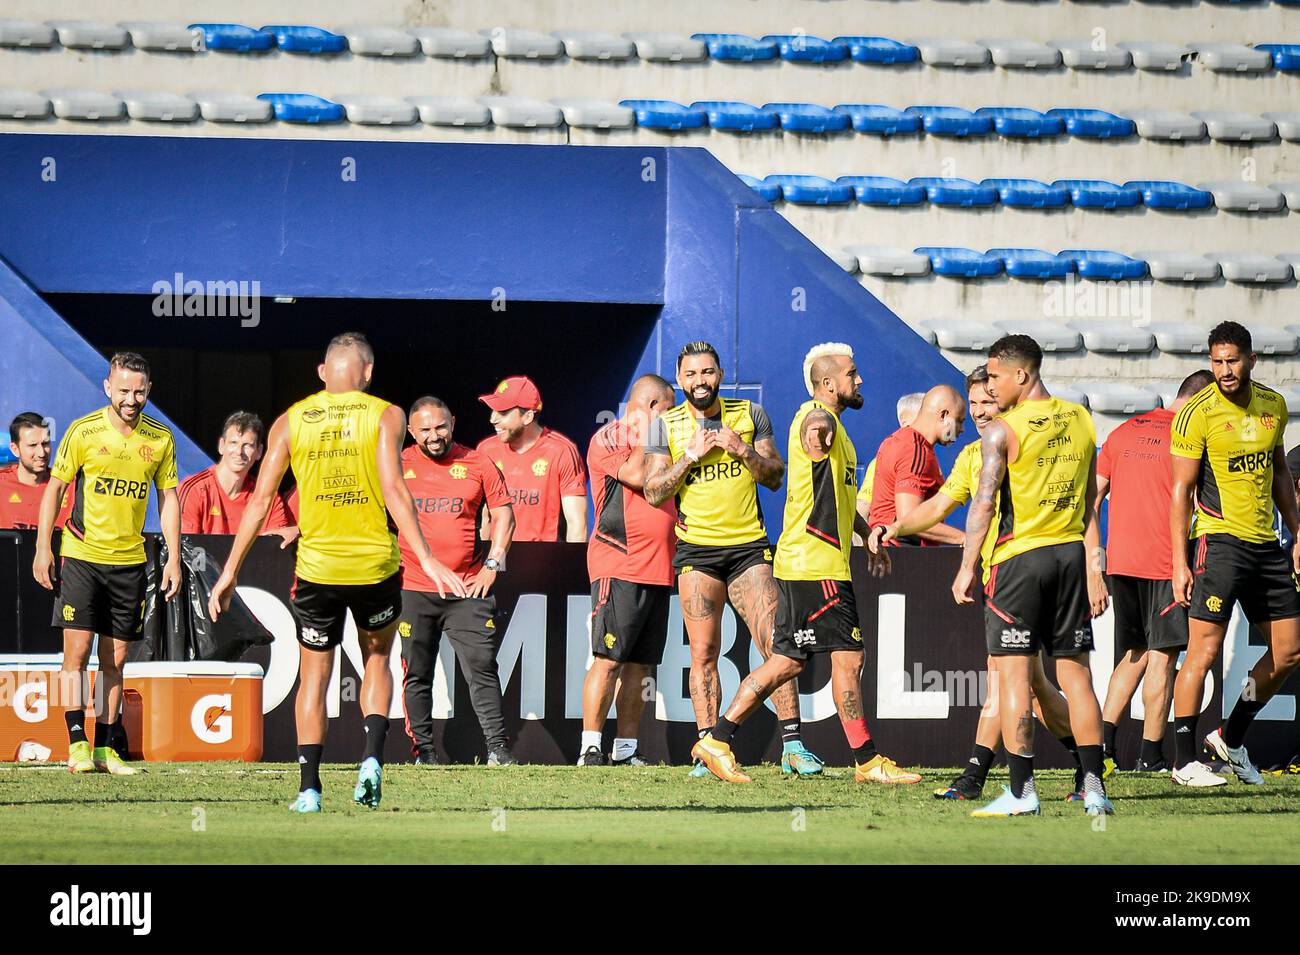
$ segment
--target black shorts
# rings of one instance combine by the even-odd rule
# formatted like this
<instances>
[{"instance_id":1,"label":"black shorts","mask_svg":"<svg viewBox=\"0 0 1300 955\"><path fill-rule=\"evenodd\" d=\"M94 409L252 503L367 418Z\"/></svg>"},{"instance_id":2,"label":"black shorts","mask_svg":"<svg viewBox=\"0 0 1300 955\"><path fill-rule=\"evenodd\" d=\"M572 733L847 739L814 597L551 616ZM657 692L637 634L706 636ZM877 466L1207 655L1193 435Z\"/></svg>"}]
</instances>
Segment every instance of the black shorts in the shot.
<instances>
[{"instance_id":1,"label":"black shorts","mask_svg":"<svg viewBox=\"0 0 1300 955\"><path fill-rule=\"evenodd\" d=\"M985 592L986 643L989 655L1031 655L1043 650L1053 657L1075 656L1094 650L1090 605L1087 592L1085 550L1082 542L1070 542L1037 548L1017 555L993 566Z\"/></svg>"},{"instance_id":2,"label":"black shorts","mask_svg":"<svg viewBox=\"0 0 1300 955\"><path fill-rule=\"evenodd\" d=\"M342 642L347 612L351 611L357 626L360 630L379 631L398 620L402 607L401 570L378 583L359 585L325 584L296 579L291 592L291 605L298 624L298 641L305 647L320 650L332 649Z\"/></svg>"},{"instance_id":3,"label":"black shorts","mask_svg":"<svg viewBox=\"0 0 1300 955\"><path fill-rule=\"evenodd\" d=\"M614 661L658 666L661 662L667 639L671 586L655 586L606 577L593 580L592 587L591 647L593 655L605 657Z\"/></svg>"},{"instance_id":4,"label":"black shorts","mask_svg":"<svg viewBox=\"0 0 1300 955\"><path fill-rule=\"evenodd\" d=\"M678 573L699 572L729 584L751 567L761 564L771 566L773 561L772 546L767 540L739 545L699 545L678 541L673 564Z\"/></svg>"},{"instance_id":5,"label":"black shorts","mask_svg":"<svg viewBox=\"0 0 1300 955\"><path fill-rule=\"evenodd\" d=\"M1188 643L1187 610L1174 600L1171 580L1156 580L1120 575L1113 575L1108 578L1114 611L1115 647L1122 653L1143 652L1149 649L1164 650L1184 650Z\"/></svg>"},{"instance_id":6,"label":"black shorts","mask_svg":"<svg viewBox=\"0 0 1300 955\"><path fill-rule=\"evenodd\" d=\"M1300 616L1300 588L1287 555L1278 542L1259 543L1245 542L1229 534L1208 534L1193 541L1194 585L1189 616L1194 619L1226 623L1231 617L1234 602L1239 602L1248 621L1255 624Z\"/></svg>"},{"instance_id":7,"label":"black shorts","mask_svg":"<svg viewBox=\"0 0 1300 955\"><path fill-rule=\"evenodd\" d=\"M852 582L841 580L788 581L777 578L778 597L772 645L772 652L798 660L807 660L812 653L839 651L860 651L864 648Z\"/></svg>"},{"instance_id":8,"label":"black shorts","mask_svg":"<svg viewBox=\"0 0 1300 955\"><path fill-rule=\"evenodd\" d=\"M435 592L402 590L398 629L399 636L405 639L436 637L445 631L457 635L497 639L495 597L473 598L442 597Z\"/></svg>"},{"instance_id":9,"label":"black shorts","mask_svg":"<svg viewBox=\"0 0 1300 955\"><path fill-rule=\"evenodd\" d=\"M129 565L106 565L63 556L60 562L52 625L66 629L86 630L100 635L127 641L139 640L142 636L143 615L146 592L146 572L144 563Z\"/></svg>"}]
</instances>

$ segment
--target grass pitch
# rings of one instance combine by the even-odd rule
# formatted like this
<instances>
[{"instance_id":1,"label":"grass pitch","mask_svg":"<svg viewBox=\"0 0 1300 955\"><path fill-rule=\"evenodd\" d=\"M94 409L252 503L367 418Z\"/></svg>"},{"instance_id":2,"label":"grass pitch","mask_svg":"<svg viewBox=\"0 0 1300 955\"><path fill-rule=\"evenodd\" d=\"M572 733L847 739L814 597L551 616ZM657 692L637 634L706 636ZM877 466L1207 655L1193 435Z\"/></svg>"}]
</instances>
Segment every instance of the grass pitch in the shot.
<instances>
[{"instance_id":1,"label":"grass pitch","mask_svg":"<svg viewBox=\"0 0 1300 955\"><path fill-rule=\"evenodd\" d=\"M1118 811L1101 826L1076 803L1066 803L1070 773L1039 773L1042 818L971 819L972 804L934 800L931 790L950 781L954 771L927 771L920 786L856 785L850 770L829 769L821 779L786 780L773 765L753 767L754 783L740 787L688 776L686 767L619 768L446 766L433 768L399 765L386 767L382 808L367 810L352 803L355 767L323 766L324 814L294 817L286 809L297 789L297 766L280 764L154 764L138 777L72 776L58 767L0 767L0 827L6 863L931 863L1258 863L1262 846L1273 860L1300 858L1300 776L1269 777L1266 787L1251 788L1235 783L1209 791L1176 788L1166 776L1117 775L1107 782ZM1006 772L992 774L984 793L999 794Z\"/></svg>"}]
</instances>

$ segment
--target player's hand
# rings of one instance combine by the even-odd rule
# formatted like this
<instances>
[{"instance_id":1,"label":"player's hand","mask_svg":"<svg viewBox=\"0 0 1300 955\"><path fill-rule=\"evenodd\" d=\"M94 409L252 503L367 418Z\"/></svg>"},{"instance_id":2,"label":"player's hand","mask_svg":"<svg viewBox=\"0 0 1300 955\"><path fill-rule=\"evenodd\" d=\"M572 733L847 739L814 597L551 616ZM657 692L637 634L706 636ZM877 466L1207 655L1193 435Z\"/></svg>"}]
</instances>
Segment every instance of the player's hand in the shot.
<instances>
[{"instance_id":1,"label":"player's hand","mask_svg":"<svg viewBox=\"0 0 1300 955\"><path fill-rule=\"evenodd\" d=\"M281 538L282 542L280 546L282 550L287 548L301 536L300 528L296 526L290 526L263 531L260 536L277 536Z\"/></svg>"},{"instance_id":2,"label":"player's hand","mask_svg":"<svg viewBox=\"0 0 1300 955\"><path fill-rule=\"evenodd\" d=\"M211 591L208 606L209 614L213 622L217 621L222 613L228 609L235 589L235 580L224 571Z\"/></svg>"},{"instance_id":3,"label":"player's hand","mask_svg":"<svg viewBox=\"0 0 1300 955\"><path fill-rule=\"evenodd\" d=\"M722 448L727 454L738 458L743 456L748 445L731 429L724 426L715 432L717 446Z\"/></svg>"},{"instance_id":4,"label":"player's hand","mask_svg":"<svg viewBox=\"0 0 1300 955\"><path fill-rule=\"evenodd\" d=\"M1300 576L1300 537L1297 537L1292 548L1292 552L1293 572Z\"/></svg>"},{"instance_id":5,"label":"player's hand","mask_svg":"<svg viewBox=\"0 0 1300 955\"><path fill-rule=\"evenodd\" d=\"M1193 575L1190 569L1185 563L1174 568L1172 580L1172 587L1174 600L1183 607L1190 607L1193 587Z\"/></svg>"},{"instance_id":6,"label":"player's hand","mask_svg":"<svg viewBox=\"0 0 1300 955\"><path fill-rule=\"evenodd\" d=\"M868 571L870 576L880 578L887 576L892 571L892 560L887 550L882 548L878 553L868 550Z\"/></svg>"},{"instance_id":7,"label":"player's hand","mask_svg":"<svg viewBox=\"0 0 1300 955\"><path fill-rule=\"evenodd\" d=\"M474 598L483 598L488 596L497 576L497 572L482 566L471 582L466 592L466 596Z\"/></svg>"},{"instance_id":8,"label":"player's hand","mask_svg":"<svg viewBox=\"0 0 1300 955\"><path fill-rule=\"evenodd\" d=\"M971 592L974 579L974 570L963 566L956 575L952 587L952 591L955 601L959 605L969 604L974 602Z\"/></svg>"},{"instance_id":9,"label":"player's hand","mask_svg":"<svg viewBox=\"0 0 1300 955\"><path fill-rule=\"evenodd\" d=\"M179 557L172 556L165 564L160 581L160 588L166 601L170 601L179 591L183 580Z\"/></svg>"},{"instance_id":10,"label":"player's hand","mask_svg":"<svg viewBox=\"0 0 1300 955\"><path fill-rule=\"evenodd\" d=\"M698 427L687 444L687 450L691 451L697 457L702 458L718 444L718 432Z\"/></svg>"},{"instance_id":11,"label":"player's hand","mask_svg":"<svg viewBox=\"0 0 1300 955\"><path fill-rule=\"evenodd\" d=\"M33 562L33 575L36 581L45 589L52 590L54 577L53 572L53 556L50 547L38 547Z\"/></svg>"},{"instance_id":12,"label":"player's hand","mask_svg":"<svg viewBox=\"0 0 1300 955\"><path fill-rule=\"evenodd\" d=\"M448 594L458 597L465 597L467 593L464 583L445 565L431 555L420 559L420 564L423 571L432 583L440 596L445 598Z\"/></svg>"},{"instance_id":13,"label":"player's hand","mask_svg":"<svg viewBox=\"0 0 1300 955\"><path fill-rule=\"evenodd\" d=\"M1092 617L1101 617L1109 607L1109 594L1102 574L1089 571L1087 577L1088 594Z\"/></svg>"},{"instance_id":14,"label":"player's hand","mask_svg":"<svg viewBox=\"0 0 1300 955\"><path fill-rule=\"evenodd\" d=\"M890 542L896 540L898 527L897 523L886 525L879 525L873 528L867 543L868 548L873 554L881 550Z\"/></svg>"}]
</instances>

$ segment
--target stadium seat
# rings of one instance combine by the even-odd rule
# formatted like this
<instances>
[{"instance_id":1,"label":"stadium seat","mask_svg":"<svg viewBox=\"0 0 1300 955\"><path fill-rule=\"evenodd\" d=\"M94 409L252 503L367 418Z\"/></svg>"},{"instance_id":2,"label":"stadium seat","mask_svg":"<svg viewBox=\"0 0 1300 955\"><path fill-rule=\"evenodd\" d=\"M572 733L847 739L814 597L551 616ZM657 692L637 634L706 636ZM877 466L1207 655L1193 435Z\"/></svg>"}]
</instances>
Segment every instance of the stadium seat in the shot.
<instances>
[{"instance_id":1,"label":"stadium seat","mask_svg":"<svg viewBox=\"0 0 1300 955\"><path fill-rule=\"evenodd\" d=\"M1075 386L1069 385L1051 384L1049 388L1050 393L1055 397L1080 405L1087 409L1089 408L1088 399L1086 394Z\"/></svg>"},{"instance_id":2,"label":"stadium seat","mask_svg":"<svg viewBox=\"0 0 1300 955\"><path fill-rule=\"evenodd\" d=\"M1208 326L1203 326L1182 322L1152 322L1147 329L1154 334L1161 351L1176 354L1185 354L1202 355L1207 353Z\"/></svg>"},{"instance_id":3,"label":"stadium seat","mask_svg":"<svg viewBox=\"0 0 1300 955\"><path fill-rule=\"evenodd\" d=\"M765 104L761 109L774 113L779 119L782 128L787 130L816 133L838 132L848 129L850 125L849 116L820 105L804 103L791 103L776 102Z\"/></svg>"},{"instance_id":4,"label":"stadium seat","mask_svg":"<svg viewBox=\"0 0 1300 955\"><path fill-rule=\"evenodd\" d=\"M111 121L125 118L125 104L118 97L94 91L61 89L41 91L41 95L50 100L54 114L59 118L92 121Z\"/></svg>"},{"instance_id":5,"label":"stadium seat","mask_svg":"<svg viewBox=\"0 0 1300 955\"><path fill-rule=\"evenodd\" d=\"M1272 57L1274 67L1278 70L1284 72L1295 72L1300 71L1300 43L1271 43L1255 45L1255 49L1267 52Z\"/></svg>"},{"instance_id":6,"label":"stadium seat","mask_svg":"<svg viewBox=\"0 0 1300 955\"><path fill-rule=\"evenodd\" d=\"M987 254L1002 258L1006 274L1019 278L1041 279L1062 278L1075 271L1073 262L1038 249L1020 248L994 248L987 250Z\"/></svg>"},{"instance_id":7,"label":"stadium seat","mask_svg":"<svg viewBox=\"0 0 1300 955\"><path fill-rule=\"evenodd\" d=\"M1171 72L1180 70L1193 54L1191 48L1183 45L1161 42L1123 42L1116 45L1131 55L1134 66L1140 70L1159 72Z\"/></svg>"},{"instance_id":8,"label":"stadium seat","mask_svg":"<svg viewBox=\"0 0 1300 955\"><path fill-rule=\"evenodd\" d=\"M889 177L867 176L845 176L837 178L837 182L851 186L859 203L866 205L891 206L916 205L925 203L927 199L927 190L923 185L905 182Z\"/></svg>"},{"instance_id":9,"label":"stadium seat","mask_svg":"<svg viewBox=\"0 0 1300 955\"><path fill-rule=\"evenodd\" d=\"M192 99L172 93L152 91L121 91L113 94L124 101L129 118L137 120L160 122L191 122L199 118L199 110L197 105Z\"/></svg>"},{"instance_id":10,"label":"stadium seat","mask_svg":"<svg viewBox=\"0 0 1300 955\"><path fill-rule=\"evenodd\" d=\"M1300 387L1293 385L1278 385L1274 388L1283 396L1289 414L1294 417L1295 415L1300 414ZM1289 330L1294 330L1294 327L1288 326Z\"/></svg>"},{"instance_id":11,"label":"stadium seat","mask_svg":"<svg viewBox=\"0 0 1300 955\"><path fill-rule=\"evenodd\" d=\"M1152 391L1159 397L1164 408L1171 408L1177 400L1177 395L1183 379L1158 379L1156 380L1146 381L1142 384L1146 389Z\"/></svg>"},{"instance_id":12,"label":"stadium seat","mask_svg":"<svg viewBox=\"0 0 1300 955\"><path fill-rule=\"evenodd\" d=\"M202 33L198 30L193 30L180 23L152 22L135 21L118 24L129 33L131 43L135 48L148 51L173 52L197 52L202 41Z\"/></svg>"},{"instance_id":13,"label":"stadium seat","mask_svg":"<svg viewBox=\"0 0 1300 955\"><path fill-rule=\"evenodd\" d=\"M1155 348L1155 337L1149 331L1135 326L1131 322L1100 320L1072 320L1067 324L1082 334L1085 346L1089 351L1110 354L1148 354Z\"/></svg>"},{"instance_id":14,"label":"stadium seat","mask_svg":"<svg viewBox=\"0 0 1300 955\"><path fill-rule=\"evenodd\" d=\"M1128 111L1127 116L1134 121L1138 135L1145 139L1182 141L1201 140L1207 136L1206 124L1190 114L1171 110L1157 109L1140 109Z\"/></svg>"},{"instance_id":15,"label":"stadium seat","mask_svg":"<svg viewBox=\"0 0 1300 955\"><path fill-rule=\"evenodd\" d=\"M490 109L473 98L461 96L414 96L406 98L409 103L417 108L422 123L435 126L472 127L491 126L492 118Z\"/></svg>"},{"instance_id":16,"label":"stadium seat","mask_svg":"<svg viewBox=\"0 0 1300 955\"><path fill-rule=\"evenodd\" d=\"M873 245L846 245L845 250L857 256L859 271L868 275L895 277L914 277L927 275L930 271L930 260L928 256L902 248ZM930 339L933 343L933 332Z\"/></svg>"},{"instance_id":17,"label":"stadium seat","mask_svg":"<svg viewBox=\"0 0 1300 955\"><path fill-rule=\"evenodd\" d=\"M1252 345L1255 351L1259 354L1269 356L1293 355L1300 351L1300 341L1294 332L1288 329L1281 329L1257 325L1251 329Z\"/></svg>"},{"instance_id":18,"label":"stadium seat","mask_svg":"<svg viewBox=\"0 0 1300 955\"><path fill-rule=\"evenodd\" d=\"M393 28L380 26L352 26L340 30L347 39L349 50L355 54L366 56L390 57L399 56L412 56L420 52L420 40L410 32Z\"/></svg>"},{"instance_id":19,"label":"stadium seat","mask_svg":"<svg viewBox=\"0 0 1300 955\"><path fill-rule=\"evenodd\" d=\"M261 93L258 98L270 104L277 120L285 122L314 124L340 122L346 118L345 110L341 105L312 94L296 93Z\"/></svg>"},{"instance_id":20,"label":"stadium seat","mask_svg":"<svg viewBox=\"0 0 1300 955\"><path fill-rule=\"evenodd\" d=\"M938 106L911 106L906 109L904 113L920 117L924 129L928 134L961 137L985 135L992 131L993 121L989 116L978 116L973 112L956 107Z\"/></svg>"},{"instance_id":21,"label":"stadium seat","mask_svg":"<svg viewBox=\"0 0 1300 955\"><path fill-rule=\"evenodd\" d=\"M620 101L619 105L633 110L638 126L655 129L675 130L701 128L707 126L708 116L704 110L683 106L673 101L649 99L627 99Z\"/></svg>"},{"instance_id":22,"label":"stadium seat","mask_svg":"<svg viewBox=\"0 0 1300 955\"><path fill-rule=\"evenodd\" d=\"M563 122L563 114L557 106L543 101L521 96L487 96L477 98L491 112L493 124L497 126L516 128L552 128L561 126Z\"/></svg>"},{"instance_id":23,"label":"stadium seat","mask_svg":"<svg viewBox=\"0 0 1300 955\"><path fill-rule=\"evenodd\" d=\"M1016 138L1044 138L1063 134L1065 129L1062 119L1049 117L1035 110L1025 108L983 107L975 111L976 116L985 116L993 120L993 129L1001 136Z\"/></svg>"},{"instance_id":24,"label":"stadium seat","mask_svg":"<svg viewBox=\"0 0 1300 955\"><path fill-rule=\"evenodd\" d=\"M1050 117L1057 117L1064 121L1068 133L1075 137L1102 139L1122 138L1134 135L1135 127L1133 121L1098 109L1051 109L1045 114Z\"/></svg>"},{"instance_id":25,"label":"stadium seat","mask_svg":"<svg viewBox=\"0 0 1300 955\"><path fill-rule=\"evenodd\" d=\"M1075 207L1110 209L1133 207L1142 204L1142 194L1140 190L1126 187L1102 180L1069 179L1056 181L1051 185L1069 190L1072 203Z\"/></svg>"},{"instance_id":26,"label":"stadium seat","mask_svg":"<svg viewBox=\"0 0 1300 955\"><path fill-rule=\"evenodd\" d=\"M982 184L997 189L1002 205L1021 208L1059 208L1070 204L1071 199L1069 190L1030 179L997 178L983 180Z\"/></svg>"},{"instance_id":27,"label":"stadium seat","mask_svg":"<svg viewBox=\"0 0 1300 955\"><path fill-rule=\"evenodd\" d=\"M912 38L907 41L919 50L922 61L928 65L963 68L980 67L990 63L990 51L981 44L961 40L938 38Z\"/></svg>"},{"instance_id":28,"label":"stadium seat","mask_svg":"<svg viewBox=\"0 0 1300 955\"><path fill-rule=\"evenodd\" d=\"M0 24L0 47L43 48L52 46L56 39L56 31L49 25L32 21L13 19L1 19Z\"/></svg>"},{"instance_id":29,"label":"stadium seat","mask_svg":"<svg viewBox=\"0 0 1300 955\"><path fill-rule=\"evenodd\" d=\"M876 36L854 36L838 36L831 42L842 42L847 46L851 59L858 63L877 64L896 64L917 62L920 58L920 51L913 45L889 38Z\"/></svg>"},{"instance_id":30,"label":"stadium seat","mask_svg":"<svg viewBox=\"0 0 1300 955\"><path fill-rule=\"evenodd\" d=\"M1044 319L1037 320L996 320L992 323L1005 334L1025 334L1035 339L1045 353L1065 353L1078 351L1083 348L1083 337L1078 331L1064 324Z\"/></svg>"},{"instance_id":31,"label":"stadium seat","mask_svg":"<svg viewBox=\"0 0 1300 955\"><path fill-rule=\"evenodd\" d=\"M760 40L776 43L781 59L790 61L820 63L841 62L849 58L848 45L840 40L826 40L818 37L799 34L793 35L765 35Z\"/></svg>"},{"instance_id":32,"label":"stadium seat","mask_svg":"<svg viewBox=\"0 0 1300 955\"><path fill-rule=\"evenodd\" d=\"M937 345L937 340L934 330L920 323L905 322L910 330L920 337L928 344L932 346ZM926 263L928 271L928 258Z\"/></svg>"},{"instance_id":33,"label":"stadium seat","mask_svg":"<svg viewBox=\"0 0 1300 955\"><path fill-rule=\"evenodd\" d=\"M782 194L780 186L774 183L768 183L755 177L744 174L738 174L739 178L748 186L766 200L773 203L780 201Z\"/></svg>"},{"instance_id":34,"label":"stadium seat","mask_svg":"<svg viewBox=\"0 0 1300 955\"><path fill-rule=\"evenodd\" d=\"M118 25L86 20L57 20L49 23L58 34L60 45L70 49L117 50L126 48L129 43L128 32Z\"/></svg>"},{"instance_id":35,"label":"stadium seat","mask_svg":"<svg viewBox=\"0 0 1300 955\"><path fill-rule=\"evenodd\" d=\"M837 183L823 177L807 175L770 175L765 178L765 182L779 186L786 201L798 204L825 205L845 204L853 201L854 191L851 186L841 183Z\"/></svg>"},{"instance_id":36,"label":"stadium seat","mask_svg":"<svg viewBox=\"0 0 1300 955\"><path fill-rule=\"evenodd\" d=\"M834 248L821 250L842 269L850 274L855 274L858 270L857 257L842 249Z\"/></svg>"},{"instance_id":37,"label":"stadium seat","mask_svg":"<svg viewBox=\"0 0 1300 955\"><path fill-rule=\"evenodd\" d=\"M1124 183L1124 188L1140 190L1144 204L1149 207L1181 210L1210 208L1214 206L1214 198L1211 193L1182 183L1153 180L1135 180Z\"/></svg>"},{"instance_id":38,"label":"stadium seat","mask_svg":"<svg viewBox=\"0 0 1300 955\"><path fill-rule=\"evenodd\" d=\"M1277 128L1280 138L1289 142L1300 142L1300 112L1269 112L1263 114L1264 118L1268 119L1274 122Z\"/></svg>"},{"instance_id":39,"label":"stadium seat","mask_svg":"<svg viewBox=\"0 0 1300 955\"><path fill-rule=\"evenodd\" d=\"M188 94L191 99L198 103L202 117L210 122L249 123L269 122L274 117L271 104L253 96L242 94L225 92L201 91Z\"/></svg>"},{"instance_id":40,"label":"stadium seat","mask_svg":"<svg viewBox=\"0 0 1300 955\"><path fill-rule=\"evenodd\" d=\"M1187 252L1156 250L1134 251L1134 257L1146 260L1152 279L1168 282L1206 282L1215 280L1221 275L1218 263L1209 257L1199 254Z\"/></svg>"},{"instance_id":41,"label":"stadium seat","mask_svg":"<svg viewBox=\"0 0 1300 955\"><path fill-rule=\"evenodd\" d=\"M938 177L916 177L908 181L910 185L923 187L930 202L942 206L979 207L996 205L999 200L998 190L993 187L958 178Z\"/></svg>"},{"instance_id":42,"label":"stadium seat","mask_svg":"<svg viewBox=\"0 0 1300 955\"><path fill-rule=\"evenodd\" d=\"M605 129L622 129L635 127L635 116L632 110L606 101L587 98L557 98L550 101L560 108L565 122L568 126L576 128Z\"/></svg>"},{"instance_id":43,"label":"stadium seat","mask_svg":"<svg viewBox=\"0 0 1300 955\"><path fill-rule=\"evenodd\" d=\"M856 132L882 135L908 134L919 132L922 126L921 117L888 106L869 104L842 104L834 107L835 112L842 112L849 116L852 127Z\"/></svg>"},{"instance_id":44,"label":"stadium seat","mask_svg":"<svg viewBox=\"0 0 1300 955\"><path fill-rule=\"evenodd\" d=\"M1225 279L1238 284L1273 284L1291 281L1292 269L1290 264L1271 256L1255 253L1227 252L1211 252L1207 254L1218 261Z\"/></svg>"},{"instance_id":45,"label":"stadium seat","mask_svg":"<svg viewBox=\"0 0 1300 955\"><path fill-rule=\"evenodd\" d=\"M261 32L267 33L273 36L278 47L288 52L311 54L332 54L347 51L347 37L314 26L304 25L268 25L261 28Z\"/></svg>"},{"instance_id":46,"label":"stadium seat","mask_svg":"<svg viewBox=\"0 0 1300 955\"><path fill-rule=\"evenodd\" d=\"M1247 72L1265 72L1273 67L1273 59L1270 53L1239 44L1227 43L1194 43L1192 46L1198 60L1211 70L1218 72L1242 73Z\"/></svg>"},{"instance_id":47,"label":"stadium seat","mask_svg":"<svg viewBox=\"0 0 1300 955\"><path fill-rule=\"evenodd\" d=\"M488 37L469 31L451 28L417 27L407 31L418 40L424 56L443 58L463 59L487 57L491 51L491 43Z\"/></svg>"},{"instance_id":48,"label":"stadium seat","mask_svg":"<svg viewBox=\"0 0 1300 955\"><path fill-rule=\"evenodd\" d=\"M356 94L343 94L333 97L334 101L339 103L344 107L348 121L355 124L388 126L395 125L410 125L418 122L418 112L415 106L403 99L391 96Z\"/></svg>"},{"instance_id":49,"label":"stadium seat","mask_svg":"<svg viewBox=\"0 0 1300 955\"><path fill-rule=\"evenodd\" d=\"M932 271L938 275L966 278L988 277L1002 274L1004 269L1003 262L999 257L967 248L924 246L913 250L918 254L930 257Z\"/></svg>"},{"instance_id":50,"label":"stadium seat","mask_svg":"<svg viewBox=\"0 0 1300 955\"><path fill-rule=\"evenodd\" d=\"M1025 69L1053 69L1061 64L1061 52L1053 46L1017 38L981 38L977 42L988 49L991 60L996 65L1004 68Z\"/></svg>"},{"instance_id":51,"label":"stadium seat","mask_svg":"<svg viewBox=\"0 0 1300 955\"><path fill-rule=\"evenodd\" d=\"M966 319L931 319L919 323L921 327L932 331L939 348L962 351L985 352L1003 333L998 327L990 322Z\"/></svg>"},{"instance_id":52,"label":"stadium seat","mask_svg":"<svg viewBox=\"0 0 1300 955\"><path fill-rule=\"evenodd\" d=\"M1282 193L1289 209L1295 212L1300 212L1300 182L1293 181L1287 182L1270 183L1270 188Z\"/></svg>"},{"instance_id":53,"label":"stadium seat","mask_svg":"<svg viewBox=\"0 0 1300 955\"><path fill-rule=\"evenodd\" d=\"M721 61L736 62L748 62L774 60L779 56L777 44L769 40L758 40L746 35L726 33L692 33L692 38L703 42L707 48L710 58Z\"/></svg>"},{"instance_id":54,"label":"stadium seat","mask_svg":"<svg viewBox=\"0 0 1300 955\"><path fill-rule=\"evenodd\" d=\"M579 30L560 30L553 33L563 44L565 52L570 59L604 61L619 61L631 59L636 56L636 45L629 39L610 33Z\"/></svg>"},{"instance_id":55,"label":"stadium seat","mask_svg":"<svg viewBox=\"0 0 1300 955\"><path fill-rule=\"evenodd\" d=\"M1079 275L1086 278L1113 281L1144 278L1147 274L1146 262L1116 252L1103 250L1064 250L1058 255L1073 261Z\"/></svg>"},{"instance_id":56,"label":"stadium seat","mask_svg":"<svg viewBox=\"0 0 1300 955\"><path fill-rule=\"evenodd\" d=\"M1053 40L1049 43L1059 50L1065 66L1074 70L1114 71L1131 69L1133 62L1130 51L1109 44L1100 50L1095 49L1092 41L1078 40Z\"/></svg>"},{"instance_id":57,"label":"stadium seat","mask_svg":"<svg viewBox=\"0 0 1300 955\"><path fill-rule=\"evenodd\" d=\"M1255 212L1273 212L1281 210L1284 206L1284 199L1281 193L1263 186L1234 180L1199 183L1199 188L1212 192L1217 208L1234 211Z\"/></svg>"},{"instance_id":58,"label":"stadium seat","mask_svg":"<svg viewBox=\"0 0 1300 955\"><path fill-rule=\"evenodd\" d=\"M260 52L272 49L276 42L271 34L262 32L246 25L229 23L190 23L187 28L202 30L205 49L238 53Z\"/></svg>"},{"instance_id":59,"label":"stadium seat","mask_svg":"<svg viewBox=\"0 0 1300 955\"><path fill-rule=\"evenodd\" d=\"M653 62L695 62L707 59L707 48L703 42L683 35L660 32L630 32L623 35L634 43L638 57L642 60Z\"/></svg>"},{"instance_id":60,"label":"stadium seat","mask_svg":"<svg viewBox=\"0 0 1300 955\"><path fill-rule=\"evenodd\" d=\"M1294 253L1282 253L1276 256L1293 267L1293 273L1300 278L1300 252Z\"/></svg>"},{"instance_id":61,"label":"stadium seat","mask_svg":"<svg viewBox=\"0 0 1300 955\"><path fill-rule=\"evenodd\" d=\"M1151 411L1160 405L1159 396L1152 391L1119 381L1106 381L1085 381L1076 383L1076 387L1087 396L1089 409L1094 412L1130 415Z\"/></svg>"},{"instance_id":62,"label":"stadium seat","mask_svg":"<svg viewBox=\"0 0 1300 955\"><path fill-rule=\"evenodd\" d=\"M553 35L533 30L514 28L495 27L480 30L481 35L487 37L496 56L503 58L535 59L556 59L564 54L563 43Z\"/></svg>"},{"instance_id":63,"label":"stadium seat","mask_svg":"<svg viewBox=\"0 0 1300 955\"><path fill-rule=\"evenodd\" d=\"M15 90L0 90L0 119L22 120L27 119L41 119L50 115L52 111L51 103L45 96L25 91Z\"/></svg>"},{"instance_id":64,"label":"stadium seat","mask_svg":"<svg viewBox=\"0 0 1300 955\"><path fill-rule=\"evenodd\" d=\"M1236 111L1213 110L1193 112L1193 116L1205 122L1209 136L1216 141L1241 142L1268 141L1276 137L1276 128L1272 121L1253 114Z\"/></svg>"}]
</instances>

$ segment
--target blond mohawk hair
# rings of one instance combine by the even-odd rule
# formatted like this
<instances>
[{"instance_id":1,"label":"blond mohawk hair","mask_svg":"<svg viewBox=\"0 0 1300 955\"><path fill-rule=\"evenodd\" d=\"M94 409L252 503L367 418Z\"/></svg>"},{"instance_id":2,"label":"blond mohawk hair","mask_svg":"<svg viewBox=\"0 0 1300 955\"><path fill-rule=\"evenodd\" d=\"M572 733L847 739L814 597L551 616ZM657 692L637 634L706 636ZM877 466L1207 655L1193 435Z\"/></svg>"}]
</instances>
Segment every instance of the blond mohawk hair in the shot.
<instances>
[{"instance_id":1,"label":"blond mohawk hair","mask_svg":"<svg viewBox=\"0 0 1300 955\"><path fill-rule=\"evenodd\" d=\"M844 343L826 342L812 347L805 356L803 364L803 375L806 387L810 397L815 396L815 385L811 378L811 374L814 363L820 358L836 356L840 356L852 358L854 354L852 347Z\"/></svg>"}]
</instances>

